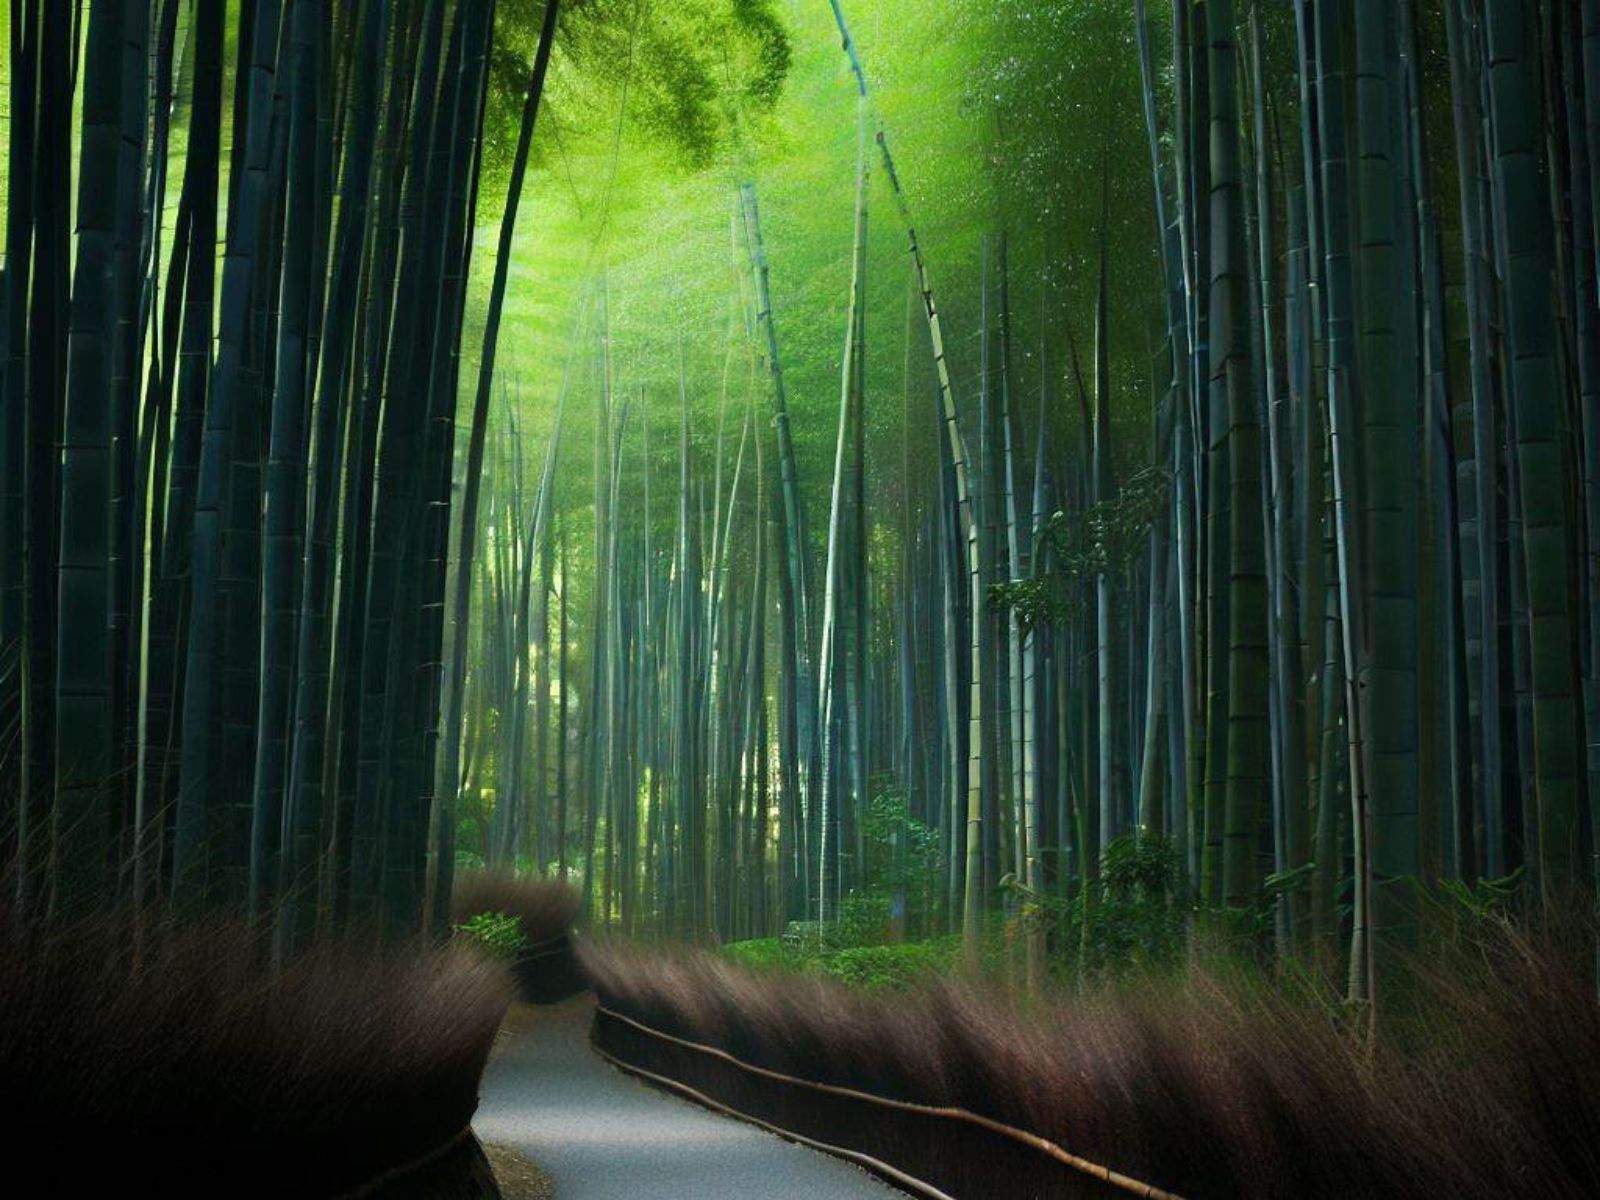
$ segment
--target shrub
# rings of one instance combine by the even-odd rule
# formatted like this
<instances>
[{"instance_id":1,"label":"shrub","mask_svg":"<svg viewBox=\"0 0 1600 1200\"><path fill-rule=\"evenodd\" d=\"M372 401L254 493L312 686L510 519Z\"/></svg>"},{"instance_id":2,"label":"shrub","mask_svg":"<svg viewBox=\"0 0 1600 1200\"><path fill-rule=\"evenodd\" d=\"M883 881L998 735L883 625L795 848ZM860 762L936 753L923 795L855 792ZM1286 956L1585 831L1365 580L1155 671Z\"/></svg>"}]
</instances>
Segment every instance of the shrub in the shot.
<instances>
[{"instance_id":1,"label":"shrub","mask_svg":"<svg viewBox=\"0 0 1600 1200\"><path fill-rule=\"evenodd\" d=\"M459 926L484 913L502 914L520 921L529 949L565 936L577 917L582 903L581 895L571 885L555 880L520 877L504 871L469 871L457 875L452 893L451 921Z\"/></svg>"},{"instance_id":2,"label":"shrub","mask_svg":"<svg viewBox=\"0 0 1600 1200\"><path fill-rule=\"evenodd\" d=\"M483 912L470 917L465 923L455 926L457 935L468 943L478 946L492 957L503 960L514 960L528 943L521 919L504 913Z\"/></svg>"},{"instance_id":3,"label":"shrub","mask_svg":"<svg viewBox=\"0 0 1600 1200\"><path fill-rule=\"evenodd\" d=\"M173 1196L334 1196L463 1136L475 1110L480 1076L511 990L505 970L480 955L452 947L324 945L273 972L263 935L243 922L218 919L186 924L123 914L40 928L0 910L0 1122L13 1149L12 1175L20 1179L38 1171L60 1173L63 1193L146 1191Z\"/></svg>"},{"instance_id":4,"label":"shrub","mask_svg":"<svg viewBox=\"0 0 1600 1200\"><path fill-rule=\"evenodd\" d=\"M1096 875L1067 897L1032 891L1008 875L1001 885L1017 894L1020 925L1042 927L1043 936L1061 951L1057 967L1067 978L1136 974L1178 967L1186 956L1188 927L1198 911L1185 879L1181 858L1171 843L1158 838L1129 835L1106 844ZM1237 929L1241 916L1251 929L1270 922L1270 904L1264 897L1261 910L1235 914L1222 909L1207 912L1215 927L1225 920L1240 933L1243 945L1259 934Z\"/></svg>"},{"instance_id":5,"label":"shrub","mask_svg":"<svg viewBox=\"0 0 1600 1200\"><path fill-rule=\"evenodd\" d=\"M946 875L943 833L911 816L909 801L904 792L893 788L874 796L863 815L864 871L867 893L896 901L908 929L921 932L932 926L943 897L943 886Z\"/></svg>"},{"instance_id":6,"label":"shrub","mask_svg":"<svg viewBox=\"0 0 1600 1200\"><path fill-rule=\"evenodd\" d=\"M732 943L721 948L724 955L740 965L765 972L781 971L828 976L850 986L871 989L900 988L926 982L953 964L957 953L954 939L886 945L854 945L832 950L813 942L790 945L775 937Z\"/></svg>"},{"instance_id":7,"label":"shrub","mask_svg":"<svg viewBox=\"0 0 1600 1200\"><path fill-rule=\"evenodd\" d=\"M852 947L840 950L826 957L820 965L824 972L850 986L872 989L896 989L928 982L951 965L951 957L942 943L917 942L896 945Z\"/></svg>"},{"instance_id":8,"label":"shrub","mask_svg":"<svg viewBox=\"0 0 1600 1200\"><path fill-rule=\"evenodd\" d=\"M841 903L837 920L827 927L825 938L828 945L833 948L876 946L888 941L891 935L891 901L886 895L851 895Z\"/></svg>"},{"instance_id":9,"label":"shrub","mask_svg":"<svg viewBox=\"0 0 1600 1200\"><path fill-rule=\"evenodd\" d=\"M753 939L727 944L722 947L723 953L739 963L754 968L782 968L794 966L797 961L796 956L785 947L780 938Z\"/></svg>"}]
</instances>

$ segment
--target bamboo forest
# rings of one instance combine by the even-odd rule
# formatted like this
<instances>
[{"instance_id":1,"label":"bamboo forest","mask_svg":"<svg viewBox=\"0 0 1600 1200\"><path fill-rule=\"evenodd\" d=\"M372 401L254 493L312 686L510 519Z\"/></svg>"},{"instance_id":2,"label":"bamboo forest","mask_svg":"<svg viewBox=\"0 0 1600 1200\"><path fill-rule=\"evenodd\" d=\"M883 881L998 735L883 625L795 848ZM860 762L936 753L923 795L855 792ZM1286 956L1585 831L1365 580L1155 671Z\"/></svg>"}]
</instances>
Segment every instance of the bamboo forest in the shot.
<instances>
[{"instance_id":1,"label":"bamboo forest","mask_svg":"<svg viewBox=\"0 0 1600 1200\"><path fill-rule=\"evenodd\" d=\"M0 25L0 1125L44 1194L503 1200L739 1197L1584 1198L1600 1189L1600 0L6 0Z\"/></svg>"}]
</instances>

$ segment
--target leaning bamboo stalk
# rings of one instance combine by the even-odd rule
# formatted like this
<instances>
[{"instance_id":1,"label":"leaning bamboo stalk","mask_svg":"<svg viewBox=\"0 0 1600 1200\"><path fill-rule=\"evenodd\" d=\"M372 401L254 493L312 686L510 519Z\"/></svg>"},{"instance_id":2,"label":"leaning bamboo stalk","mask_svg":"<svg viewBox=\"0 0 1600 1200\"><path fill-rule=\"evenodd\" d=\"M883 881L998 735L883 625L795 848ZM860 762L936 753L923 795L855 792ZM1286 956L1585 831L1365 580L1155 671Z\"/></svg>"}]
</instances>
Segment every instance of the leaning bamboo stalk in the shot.
<instances>
[{"instance_id":1,"label":"leaning bamboo stalk","mask_svg":"<svg viewBox=\"0 0 1600 1200\"><path fill-rule=\"evenodd\" d=\"M982 748L983 736L982 719L984 676L979 632L983 619L978 523L975 518L966 442L959 425L947 358L942 323L907 198L898 178L885 131L880 126L876 136L885 172L906 230L923 310L928 326L939 399L939 419L943 428L955 480L957 524L956 537L964 543L970 614L969 742L967 759L963 888L963 936L970 950L976 949L984 900L982 868ZM866 87L855 45L849 34L839 0L831 0L847 53L862 89Z\"/></svg>"},{"instance_id":2,"label":"leaning bamboo stalk","mask_svg":"<svg viewBox=\"0 0 1600 1200\"><path fill-rule=\"evenodd\" d=\"M859 319L864 303L868 173L867 156L867 92L858 70L855 206L851 280L842 363L838 423L831 492L821 632L819 698L821 838L818 849L818 920L825 924L836 912L844 891L839 864L843 794L839 784L844 768L839 756L835 706L841 660L848 654L848 625L849 598L839 595L846 584L843 576L845 477L855 424L861 420L858 357L864 351L859 342Z\"/></svg>"},{"instance_id":3,"label":"leaning bamboo stalk","mask_svg":"<svg viewBox=\"0 0 1600 1200\"><path fill-rule=\"evenodd\" d=\"M444 750L440 764L443 803L435 890L436 920L447 911L454 858L453 839L457 765L467 642L467 617L477 530L476 511L481 483L489 404L497 355L500 325L508 281L515 227L559 14L559 0L546 0L541 32L523 110L498 241L495 269L491 286L464 472L459 548L453 596L452 655L445 681L448 699L442 735Z\"/></svg>"}]
</instances>

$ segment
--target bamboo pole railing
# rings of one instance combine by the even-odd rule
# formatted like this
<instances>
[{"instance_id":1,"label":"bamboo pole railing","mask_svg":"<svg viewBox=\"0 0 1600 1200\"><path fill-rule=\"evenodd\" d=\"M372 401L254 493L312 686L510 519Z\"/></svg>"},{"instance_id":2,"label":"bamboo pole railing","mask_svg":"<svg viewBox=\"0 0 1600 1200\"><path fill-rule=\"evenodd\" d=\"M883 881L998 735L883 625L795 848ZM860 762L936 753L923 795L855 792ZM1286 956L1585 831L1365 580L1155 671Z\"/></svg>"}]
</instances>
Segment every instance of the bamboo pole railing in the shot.
<instances>
[{"instance_id":1,"label":"bamboo pole railing","mask_svg":"<svg viewBox=\"0 0 1600 1200\"><path fill-rule=\"evenodd\" d=\"M976 1200L980 1197L1025 1195L1114 1200L1133 1196L1151 1200L1184 1200L1181 1196L1071 1152L1045 1138L966 1109L902 1101L843 1086L804 1079L746 1062L725 1051L657 1030L598 1003L590 1039L601 1056L620 1069L714 1109L826 1153L852 1161L908 1192L935 1200ZM743 1103L727 1093L749 1092Z\"/></svg>"}]
</instances>

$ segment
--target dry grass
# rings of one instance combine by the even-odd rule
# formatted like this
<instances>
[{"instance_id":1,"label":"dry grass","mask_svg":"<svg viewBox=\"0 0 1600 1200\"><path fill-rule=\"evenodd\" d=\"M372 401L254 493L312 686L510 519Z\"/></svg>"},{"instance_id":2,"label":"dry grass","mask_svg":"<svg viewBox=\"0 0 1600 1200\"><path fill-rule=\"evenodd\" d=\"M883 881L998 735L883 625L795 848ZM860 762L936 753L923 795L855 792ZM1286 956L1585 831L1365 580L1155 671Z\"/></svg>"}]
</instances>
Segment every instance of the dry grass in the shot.
<instances>
[{"instance_id":1,"label":"dry grass","mask_svg":"<svg viewBox=\"0 0 1600 1200\"><path fill-rule=\"evenodd\" d=\"M521 878L506 872L479 870L457 874L451 898L451 921L459 924L478 914L488 912L514 916L521 920L530 947L552 941L566 934L576 919L582 904L581 895L572 886L557 880Z\"/></svg>"},{"instance_id":2,"label":"dry grass","mask_svg":"<svg viewBox=\"0 0 1600 1200\"><path fill-rule=\"evenodd\" d=\"M116 916L39 929L0 913L0 1119L13 1147L29 1149L12 1174L58 1171L74 1192L148 1190L177 1196L227 1194L240 1197L331 1196L439 1146L467 1126L476 1107L479 1078L511 990L505 969L462 949L322 947L273 974L260 940L242 923L223 921L181 925Z\"/></svg>"},{"instance_id":3,"label":"dry grass","mask_svg":"<svg viewBox=\"0 0 1600 1200\"><path fill-rule=\"evenodd\" d=\"M1222 970L1040 1001L957 980L887 996L852 992L827 980L749 971L705 952L650 952L614 947L586 952L586 963L607 1005L667 1032L722 1047L740 1058L790 1074L922 1103L960 1106L1044 1135L1072 1151L1187 1196L1332 1198L1585 1197L1600 1194L1600 1008L1581 961L1510 929L1498 929L1441 965L1416 970L1409 998L1384 1020L1382 1038L1370 1046L1338 1010Z\"/></svg>"}]
</instances>

